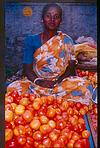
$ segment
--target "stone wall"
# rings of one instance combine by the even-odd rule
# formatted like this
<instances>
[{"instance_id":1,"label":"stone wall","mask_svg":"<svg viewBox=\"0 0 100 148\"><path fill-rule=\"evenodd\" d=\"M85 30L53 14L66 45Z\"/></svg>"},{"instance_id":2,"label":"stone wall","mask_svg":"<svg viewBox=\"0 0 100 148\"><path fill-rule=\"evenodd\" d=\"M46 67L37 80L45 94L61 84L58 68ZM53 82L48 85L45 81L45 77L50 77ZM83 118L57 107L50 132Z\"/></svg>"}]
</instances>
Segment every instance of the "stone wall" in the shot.
<instances>
[{"instance_id":1,"label":"stone wall","mask_svg":"<svg viewBox=\"0 0 100 148\"><path fill-rule=\"evenodd\" d=\"M34 34L42 31L41 13L43 6L47 3L6 3L5 6L5 36L6 46L5 61L5 65L7 73L7 76L14 74L17 71L22 68L22 62L23 50L22 52L23 41L26 35L32 33ZM63 10L63 20L61 25L60 26L59 30L61 30L66 33L72 37L74 41L80 36L91 36L96 42L97 38L97 9L95 4L81 3L59 3ZM23 10L26 6L31 7L32 11L32 15L30 16L24 16L23 14Z\"/></svg>"}]
</instances>

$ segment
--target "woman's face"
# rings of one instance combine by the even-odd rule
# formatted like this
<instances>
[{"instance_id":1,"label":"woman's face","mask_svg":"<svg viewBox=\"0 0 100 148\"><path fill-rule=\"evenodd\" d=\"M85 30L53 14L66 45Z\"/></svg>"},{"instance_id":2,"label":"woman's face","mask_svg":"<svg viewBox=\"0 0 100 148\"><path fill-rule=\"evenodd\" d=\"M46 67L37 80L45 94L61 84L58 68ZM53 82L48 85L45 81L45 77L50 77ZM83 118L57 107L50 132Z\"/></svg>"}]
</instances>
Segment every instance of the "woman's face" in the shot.
<instances>
[{"instance_id":1,"label":"woman's face","mask_svg":"<svg viewBox=\"0 0 100 148\"><path fill-rule=\"evenodd\" d=\"M59 9L55 8L56 7L52 7L48 9L48 10L44 15L43 21L44 23L45 28L49 30L55 30L59 27L61 20L60 12Z\"/></svg>"}]
</instances>

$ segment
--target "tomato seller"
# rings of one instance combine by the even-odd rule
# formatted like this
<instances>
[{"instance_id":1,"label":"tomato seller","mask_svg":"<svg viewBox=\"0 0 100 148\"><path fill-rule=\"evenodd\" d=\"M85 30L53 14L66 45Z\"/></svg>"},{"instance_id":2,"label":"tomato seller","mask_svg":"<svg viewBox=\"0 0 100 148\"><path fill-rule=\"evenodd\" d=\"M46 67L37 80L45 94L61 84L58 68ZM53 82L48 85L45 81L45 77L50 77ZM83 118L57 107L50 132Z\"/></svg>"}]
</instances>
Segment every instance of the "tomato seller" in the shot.
<instances>
[{"instance_id":1,"label":"tomato seller","mask_svg":"<svg viewBox=\"0 0 100 148\"><path fill-rule=\"evenodd\" d=\"M23 91L27 91L27 89L31 91L37 95L52 95L56 97L61 97L71 99L77 99L82 100L83 98L83 102L88 103L91 96L91 94L89 90L90 83L88 80L75 76L75 66L76 64L74 46L73 41L71 37L61 31L57 31L62 21L62 10L61 8L58 4L54 3L52 4L47 4L43 9L42 14L43 30L44 31L39 33L30 35L25 39L24 46L24 54L23 58L24 72L26 77L22 80L13 82L13 83L9 85L7 89L15 89L15 87L21 93L23 93Z\"/></svg>"}]
</instances>

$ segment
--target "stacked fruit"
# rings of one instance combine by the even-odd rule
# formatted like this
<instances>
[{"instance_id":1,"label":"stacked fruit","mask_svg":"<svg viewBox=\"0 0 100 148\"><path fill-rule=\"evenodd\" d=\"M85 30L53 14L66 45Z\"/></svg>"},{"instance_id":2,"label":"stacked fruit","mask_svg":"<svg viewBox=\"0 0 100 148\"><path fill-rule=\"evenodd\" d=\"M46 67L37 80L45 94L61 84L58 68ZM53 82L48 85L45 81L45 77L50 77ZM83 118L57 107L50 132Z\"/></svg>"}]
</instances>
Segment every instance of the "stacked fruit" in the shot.
<instances>
[{"instance_id":1,"label":"stacked fruit","mask_svg":"<svg viewBox=\"0 0 100 148\"><path fill-rule=\"evenodd\" d=\"M89 139L90 133L86 128L85 119L84 121L84 116L88 111L89 109L87 105L84 105L78 102L77 103L70 101L69 102L60 98L56 98L56 99L52 96L41 96L40 98L35 96L34 94L30 94L27 92L21 95L19 95L17 91L13 91L6 94L5 99L5 142L6 140L5 148L52 148L66 148L64 147L71 148L78 148L78 147L82 148L84 147L89 148L90 146Z\"/></svg>"},{"instance_id":2,"label":"stacked fruit","mask_svg":"<svg viewBox=\"0 0 100 148\"><path fill-rule=\"evenodd\" d=\"M77 75L81 77L86 76L90 77L88 76L94 76L95 74L95 72L91 72L87 70L85 70L77 69L76 71Z\"/></svg>"},{"instance_id":3,"label":"stacked fruit","mask_svg":"<svg viewBox=\"0 0 100 148\"><path fill-rule=\"evenodd\" d=\"M78 69L76 70L77 76L81 77L85 77L90 81L94 88L97 87L97 72L93 72L86 70L82 70Z\"/></svg>"},{"instance_id":4,"label":"stacked fruit","mask_svg":"<svg viewBox=\"0 0 100 148\"><path fill-rule=\"evenodd\" d=\"M92 123L92 125L96 133L97 133L97 127L98 115L97 104L92 103L91 107L89 108L89 112L88 113Z\"/></svg>"}]
</instances>

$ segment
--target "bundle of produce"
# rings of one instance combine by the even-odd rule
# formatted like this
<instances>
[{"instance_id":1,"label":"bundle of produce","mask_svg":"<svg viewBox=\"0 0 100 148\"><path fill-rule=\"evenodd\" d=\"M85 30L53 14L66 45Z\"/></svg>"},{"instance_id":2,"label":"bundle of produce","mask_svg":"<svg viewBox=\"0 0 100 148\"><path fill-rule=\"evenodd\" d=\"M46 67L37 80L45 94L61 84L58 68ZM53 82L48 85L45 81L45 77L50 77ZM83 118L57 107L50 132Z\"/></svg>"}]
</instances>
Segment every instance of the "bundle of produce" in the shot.
<instances>
[{"instance_id":1,"label":"bundle of produce","mask_svg":"<svg viewBox=\"0 0 100 148\"><path fill-rule=\"evenodd\" d=\"M74 45L75 49L76 58L77 58L79 64L83 64L89 66L93 65L94 66L98 65L97 64L97 49L95 45L92 45L87 42L83 43Z\"/></svg>"},{"instance_id":2,"label":"bundle of produce","mask_svg":"<svg viewBox=\"0 0 100 148\"><path fill-rule=\"evenodd\" d=\"M84 119L84 115L87 114L88 110L89 109L87 105L84 105L80 103L76 103L72 101L65 101L61 98L54 99L54 97L52 96L42 96L37 98L34 94L26 93L24 93L20 95L17 91L12 91L14 92L8 92L5 97L5 148L11 148L9 147L18 148L48 148L55 148L59 147L63 148L67 147L68 148L72 147L74 148L81 147L85 147L90 148L90 143L89 141L90 133L91 132L86 129L86 124Z\"/></svg>"}]
</instances>

